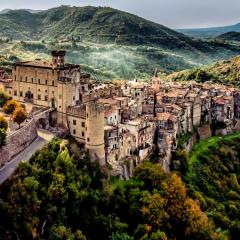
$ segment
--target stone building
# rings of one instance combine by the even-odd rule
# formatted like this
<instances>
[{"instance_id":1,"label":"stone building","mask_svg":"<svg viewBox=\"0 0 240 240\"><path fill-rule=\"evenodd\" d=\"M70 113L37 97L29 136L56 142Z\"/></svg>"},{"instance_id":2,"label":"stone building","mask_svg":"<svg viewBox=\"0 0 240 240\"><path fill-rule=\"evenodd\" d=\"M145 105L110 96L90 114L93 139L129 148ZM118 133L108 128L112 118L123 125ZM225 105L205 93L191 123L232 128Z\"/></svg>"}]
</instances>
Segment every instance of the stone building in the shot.
<instances>
[{"instance_id":1,"label":"stone building","mask_svg":"<svg viewBox=\"0 0 240 240\"><path fill-rule=\"evenodd\" d=\"M73 106L82 99L82 94L85 90L85 86L88 79L81 78L80 65L66 64L64 59L65 55L65 51L52 51L52 61L50 62L37 59L33 61L23 62L14 64L12 72L12 95L13 99L23 103L26 102L30 102L35 105L45 107L56 108L58 115L58 123L67 126L67 120L66 115L68 106Z\"/></svg>"}]
</instances>

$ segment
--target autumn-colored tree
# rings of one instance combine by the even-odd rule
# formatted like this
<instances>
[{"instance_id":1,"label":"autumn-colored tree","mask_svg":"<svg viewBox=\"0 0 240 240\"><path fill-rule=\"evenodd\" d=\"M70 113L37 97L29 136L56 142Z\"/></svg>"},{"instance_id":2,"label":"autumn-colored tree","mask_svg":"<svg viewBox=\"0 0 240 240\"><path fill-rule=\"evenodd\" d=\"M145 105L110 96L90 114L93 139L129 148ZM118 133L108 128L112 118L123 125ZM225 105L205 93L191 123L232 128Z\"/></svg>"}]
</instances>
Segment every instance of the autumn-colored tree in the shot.
<instances>
[{"instance_id":1,"label":"autumn-colored tree","mask_svg":"<svg viewBox=\"0 0 240 240\"><path fill-rule=\"evenodd\" d=\"M186 220L187 224L187 227L185 231L186 236L190 239L217 239L217 235L214 231L214 224L210 221L205 213L201 211L201 210L198 204L193 200L189 198L185 201L185 206L186 210L185 212L185 216L181 217Z\"/></svg>"},{"instance_id":2,"label":"autumn-colored tree","mask_svg":"<svg viewBox=\"0 0 240 240\"><path fill-rule=\"evenodd\" d=\"M20 104L14 100L8 100L5 104L3 108L4 112L8 114L12 114L15 110L16 108L20 107Z\"/></svg>"},{"instance_id":3,"label":"autumn-colored tree","mask_svg":"<svg viewBox=\"0 0 240 240\"><path fill-rule=\"evenodd\" d=\"M19 107L18 108L17 107L13 113L13 118L12 116L13 121L17 123L18 125L19 123L19 129L21 124L21 123L25 121L27 117L27 113L26 112L23 108Z\"/></svg>"},{"instance_id":4,"label":"autumn-colored tree","mask_svg":"<svg viewBox=\"0 0 240 240\"><path fill-rule=\"evenodd\" d=\"M1 115L0 118L0 128L4 129L5 130L9 129L8 128L8 122L5 117Z\"/></svg>"}]
</instances>

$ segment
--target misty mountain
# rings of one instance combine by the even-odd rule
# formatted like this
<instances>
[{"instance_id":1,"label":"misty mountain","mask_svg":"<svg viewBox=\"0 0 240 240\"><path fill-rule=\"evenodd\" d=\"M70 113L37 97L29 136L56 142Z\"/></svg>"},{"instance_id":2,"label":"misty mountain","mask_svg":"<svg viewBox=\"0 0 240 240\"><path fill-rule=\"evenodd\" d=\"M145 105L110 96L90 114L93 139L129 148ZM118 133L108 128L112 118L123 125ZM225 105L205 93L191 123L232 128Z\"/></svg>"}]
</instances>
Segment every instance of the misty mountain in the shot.
<instances>
[{"instance_id":1,"label":"misty mountain","mask_svg":"<svg viewBox=\"0 0 240 240\"><path fill-rule=\"evenodd\" d=\"M9 38L15 40L29 42L43 41L42 44L23 44L12 47L8 46L8 52L2 49L0 53L18 57L26 60L26 56L43 53L46 56L51 48L57 48L59 42L69 44L66 49L71 57L68 59L76 63L85 64L87 71L90 65L93 72L96 72L102 75L102 71L109 73L111 70L110 76L115 76L118 78L125 78L134 75L134 77L141 77L151 74L153 69L157 67L162 70L168 72L190 68L203 64L208 64L220 60L232 57L240 54L240 48L234 44L213 40L202 40L193 38L156 23L147 20L132 14L107 7L76 7L63 6L55 8L33 13L28 10L12 10L0 15L0 38L4 39ZM82 63L83 57L82 53L89 57ZM117 49L124 49L123 53Z\"/></svg>"},{"instance_id":2,"label":"misty mountain","mask_svg":"<svg viewBox=\"0 0 240 240\"><path fill-rule=\"evenodd\" d=\"M206 38L210 38L215 37L221 34L223 34L229 32L240 32L240 23L236 23L238 24L227 26L217 27L205 28L187 29L177 29L177 31L191 37Z\"/></svg>"},{"instance_id":3,"label":"misty mountain","mask_svg":"<svg viewBox=\"0 0 240 240\"><path fill-rule=\"evenodd\" d=\"M42 11L42 10L27 9L26 9L21 9L27 11L31 13L38 13ZM10 12L11 11L15 11L11 9L5 9L1 11L0 10L0 14L4 14Z\"/></svg>"}]
</instances>

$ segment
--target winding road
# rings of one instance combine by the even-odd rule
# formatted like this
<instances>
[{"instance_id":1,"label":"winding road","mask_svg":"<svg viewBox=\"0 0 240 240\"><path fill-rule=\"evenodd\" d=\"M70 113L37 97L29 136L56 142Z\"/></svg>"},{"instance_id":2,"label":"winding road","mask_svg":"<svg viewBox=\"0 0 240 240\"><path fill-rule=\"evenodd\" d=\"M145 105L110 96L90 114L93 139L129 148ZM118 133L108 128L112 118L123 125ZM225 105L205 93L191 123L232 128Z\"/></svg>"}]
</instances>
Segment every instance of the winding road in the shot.
<instances>
[{"instance_id":1,"label":"winding road","mask_svg":"<svg viewBox=\"0 0 240 240\"><path fill-rule=\"evenodd\" d=\"M28 161L31 157L36 151L41 149L50 141L51 141L54 136L54 135L44 130L39 130L38 133L38 137L24 150L15 157L3 167L0 170L0 184L1 184L9 178L13 173L18 165L21 161Z\"/></svg>"}]
</instances>

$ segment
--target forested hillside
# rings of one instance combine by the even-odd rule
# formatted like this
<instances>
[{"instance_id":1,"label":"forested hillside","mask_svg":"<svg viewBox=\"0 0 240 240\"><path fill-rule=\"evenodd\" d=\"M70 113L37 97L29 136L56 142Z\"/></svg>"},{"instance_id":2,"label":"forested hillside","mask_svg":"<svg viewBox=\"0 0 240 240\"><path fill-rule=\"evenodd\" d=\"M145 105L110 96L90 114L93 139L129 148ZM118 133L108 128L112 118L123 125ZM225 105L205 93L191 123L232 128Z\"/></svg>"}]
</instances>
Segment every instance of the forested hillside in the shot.
<instances>
[{"instance_id":1,"label":"forested hillside","mask_svg":"<svg viewBox=\"0 0 240 240\"><path fill-rule=\"evenodd\" d=\"M217 228L222 231L228 236L226 239L231 239L235 240L239 239L240 233L240 184L239 186L240 178L240 132L228 136L220 137L214 137L200 142L196 144L189 156L189 166L184 178L189 188L190 194L193 198L198 200L202 209L204 210L209 218L213 220Z\"/></svg>"},{"instance_id":2,"label":"forested hillside","mask_svg":"<svg viewBox=\"0 0 240 240\"><path fill-rule=\"evenodd\" d=\"M168 81L169 80L178 81L187 81L194 80L200 83L203 83L207 81L211 81L215 83L218 83L231 86L239 87L240 85L240 74L239 76L240 68L240 57L238 56L233 58L215 63L215 64L199 68L196 68L179 72L174 73L167 76Z\"/></svg>"},{"instance_id":3,"label":"forested hillside","mask_svg":"<svg viewBox=\"0 0 240 240\"><path fill-rule=\"evenodd\" d=\"M6 11L0 15L0 54L7 57L12 56L21 60L28 60L32 57L37 57L36 53L43 57L46 57L46 53L50 54L51 50L58 48L66 49L69 53L69 60L83 65L85 69L90 71L94 76L100 79L135 78L148 79L156 67L168 73L194 67L235 56L240 54L240 48L238 45L216 40L205 40L195 39L156 23L147 20L132 14L107 7L76 7L62 6L48 10L34 12L27 10L10 10Z\"/></svg>"},{"instance_id":4,"label":"forested hillside","mask_svg":"<svg viewBox=\"0 0 240 240\"><path fill-rule=\"evenodd\" d=\"M133 178L127 182L117 179L108 179L97 165L91 165L87 156L81 152L75 142L67 141L53 140L50 144L31 158L30 163L21 163L13 177L0 188L0 239L46 239L50 240L75 239L83 240L87 239L96 240L100 239L121 240L146 240L187 239L191 240L218 239L222 232L216 232L216 228L206 214L202 212L197 202L188 197L186 186L177 175L163 172L160 166L145 162L137 168Z\"/></svg>"}]
</instances>

